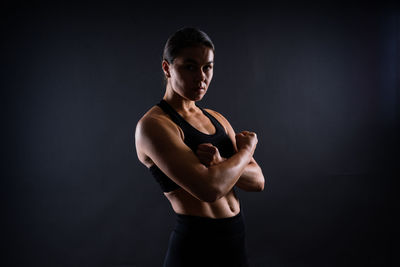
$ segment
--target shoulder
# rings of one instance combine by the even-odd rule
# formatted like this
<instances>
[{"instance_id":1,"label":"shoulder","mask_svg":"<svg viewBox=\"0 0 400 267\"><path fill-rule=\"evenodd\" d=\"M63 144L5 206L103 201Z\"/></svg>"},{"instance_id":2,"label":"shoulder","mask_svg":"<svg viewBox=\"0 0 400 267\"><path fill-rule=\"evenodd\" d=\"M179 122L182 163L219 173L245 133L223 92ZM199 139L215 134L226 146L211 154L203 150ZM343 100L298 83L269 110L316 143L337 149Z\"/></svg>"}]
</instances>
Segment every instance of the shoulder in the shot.
<instances>
[{"instance_id":1,"label":"shoulder","mask_svg":"<svg viewBox=\"0 0 400 267\"><path fill-rule=\"evenodd\" d=\"M155 150L174 150L167 147L172 144L181 144L183 139L183 132L158 106L153 106L140 118L136 125L134 136L134 141L138 158L147 168L154 164L153 158ZM153 157L150 157L151 154Z\"/></svg>"},{"instance_id":2,"label":"shoulder","mask_svg":"<svg viewBox=\"0 0 400 267\"><path fill-rule=\"evenodd\" d=\"M135 138L137 142L145 138L151 138L154 136L162 137L164 133L165 134L172 135L178 135L176 136L182 135L181 129L170 119L168 115L163 112L158 106L153 106L141 117L137 123L135 131Z\"/></svg>"}]
</instances>

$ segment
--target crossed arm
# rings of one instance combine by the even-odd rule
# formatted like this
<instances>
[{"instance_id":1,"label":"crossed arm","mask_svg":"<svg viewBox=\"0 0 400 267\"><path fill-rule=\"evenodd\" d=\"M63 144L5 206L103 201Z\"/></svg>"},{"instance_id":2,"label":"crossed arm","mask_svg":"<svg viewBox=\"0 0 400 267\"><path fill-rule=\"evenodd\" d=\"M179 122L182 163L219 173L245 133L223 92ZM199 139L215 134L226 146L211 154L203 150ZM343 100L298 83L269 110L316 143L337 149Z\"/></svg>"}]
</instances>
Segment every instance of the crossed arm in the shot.
<instances>
[{"instance_id":1,"label":"crossed arm","mask_svg":"<svg viewBox=\"0 0 400 267\"><path fill-rule=\"evenodd\" d=\"M169 177L183 189L202 201L209 202L213 202L226 195L235 185L247 191L259 191L263 190L264 184L264 178L260 168L253 158L253 154L257 143L256 133L246 132L240 133L236 136L231 126L224 121L224 125L228 129L229 135L237 151L234 155L227 159L222 159L216 147L204 145L199 145L199 148L203 146L214 150L212 157L220 157L219 160L208 164L201 163L201 156L195 155L191 149L183 143L182 134L176 124L171 121L165 119L161 116L154 115L143 118L138 122L135 133L135 143L139 158L148 157L155 164ZM204 154L211 155L208 152Z\"/></svg>"},{"instance_id":2,"label":"crossed arm","mask_svg":"<svg viewBox=\"0 0 400 267\"><path fill-rule=\"evenodd\" d=\"M235 185L242 189L246 191L262 191L264 188L265 179L261 169L253 157L244 169L241 175ZM197 155L202 163L207 166L219 164L227 159L222 157L220 157L218 149L210 144L202 144L198 146ZM222 115L217 112L213 111L213 113L218 115L218 116L223 122L225 126L229 136L234 146L236 152L238 151L236 143L235 133L232 127L228 121Z\"/></svg>"},{"instance_id":3,"label":"crossed arm","mask_svg":"<svg viewBox=\"0 0 400 267\"><path fill-rule=\"evenodd\" d=\"M254 159L253 157L245 167L242 173L237 181L235 185L242 189L246 191L262 191L264 188L264 177L261 169ZM227 159L220 156L217 148L211 144L207 143L203 144L200 144L196 153L199 158L200 162L207 166L217 165L223 162Z\"/></svg>"}]
</instances>

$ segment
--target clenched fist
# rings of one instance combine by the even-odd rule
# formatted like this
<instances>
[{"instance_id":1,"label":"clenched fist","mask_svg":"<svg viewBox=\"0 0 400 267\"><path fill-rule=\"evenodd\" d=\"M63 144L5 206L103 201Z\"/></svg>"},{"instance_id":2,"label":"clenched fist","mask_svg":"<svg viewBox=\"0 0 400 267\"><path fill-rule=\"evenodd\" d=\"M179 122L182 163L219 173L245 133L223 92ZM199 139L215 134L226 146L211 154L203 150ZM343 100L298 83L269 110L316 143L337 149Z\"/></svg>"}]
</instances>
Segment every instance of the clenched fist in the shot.
<instances>
[{"instance_id":1,"label":"clenched fist","mask_svg":"<svg viewBox=\"0 0 400 267\"><path fill-rule=\"evenodd\" d=\"M255 149L258 142L257 136L256 133L247 131L243 131L241 132L236 134L235 136L237 148L239 150L244 149L248 151L252 154L254 154Z\"/></svg>"},{"instance_id":2,"label":"clenched fist","mask_svg":"<svg viewBox=\"0 0 400 267\"><path fill-rule=\"evenodd\" d=\"M221 157L218 148L209 143L205 143L198 145L198 147L196 153L201 163L208 167L219 163L225 160L225 158Z\"/></svg>"}]
</instances>

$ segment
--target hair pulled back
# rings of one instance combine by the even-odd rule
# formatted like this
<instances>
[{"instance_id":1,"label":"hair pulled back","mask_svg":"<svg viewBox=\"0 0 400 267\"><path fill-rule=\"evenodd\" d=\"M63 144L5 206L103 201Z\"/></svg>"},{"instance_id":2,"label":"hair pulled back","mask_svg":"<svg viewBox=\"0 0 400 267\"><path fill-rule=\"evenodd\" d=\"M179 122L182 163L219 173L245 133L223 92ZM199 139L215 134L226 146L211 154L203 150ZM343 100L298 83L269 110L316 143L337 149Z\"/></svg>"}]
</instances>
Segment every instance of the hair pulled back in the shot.
<instances>
[{"instance_id":1,"label":"hair pulled back","mask_svg":"<svg viewBox=\"0 0 400 267\"><path fill-rule=\"evenodd\" d=\"M204 32L197 28L191 27L185 27L180 29L173 34L169 37L166 43L163 51L162 60L166 60L170 64L172 64L174 60L179 54L181 50L187 47L192 47L200 45L206 46L212 49L215 56L215 50L214 45L209 36Z\"/></svg>"}]
</instances>

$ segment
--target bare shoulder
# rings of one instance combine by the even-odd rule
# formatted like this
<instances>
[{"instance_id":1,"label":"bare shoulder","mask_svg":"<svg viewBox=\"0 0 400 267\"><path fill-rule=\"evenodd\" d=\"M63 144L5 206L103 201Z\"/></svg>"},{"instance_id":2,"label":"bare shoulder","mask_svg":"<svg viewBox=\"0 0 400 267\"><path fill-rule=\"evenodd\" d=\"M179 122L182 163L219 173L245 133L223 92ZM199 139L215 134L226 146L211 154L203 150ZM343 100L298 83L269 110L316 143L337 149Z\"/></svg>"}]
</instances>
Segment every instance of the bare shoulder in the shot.
<instances>
[{"instance_id":1,"label":"bare shoulder","mask_svg":"<svg viewBox=\"0 0 400 267\"><path fill-rule=\"evenodd\" d=\"M149 157L147 152L148 148L151 143L155 142L155 139L170 138L183 138L183 132L158 106L153 106L141 117L137 123L135 131L135 142L136 150L139 160L144 164L149 167L153 164L152 160Z\"/></svg>"},{"instance_id":2,"label":"bare shoulder","mask_svg":"<svg viewBox=\"0 0 400 267\"><path fill-rule=\"evenodd\" d=\"M155 105L156 106L151 107L140 119L138 122L138 125L140 125L149 121L151 121L154 119L162 119L163 116L167 117L165 115L159 107Z\"/></svg>"},{"instance_id":3,"label":"bare shoulder","mask_svg":"<svg viewBox=\"0 0 400 267\"><path fill-rule=\"evenodd\" d=\"M167 114L165 114L158 106L154 106L148 110L139 120L136 126L136 131L137 133L146 134L155 130L169 130L176 131L178 134L180 131L178 126L174 123L172 121Z\"/></svg>"}]
</instances>

